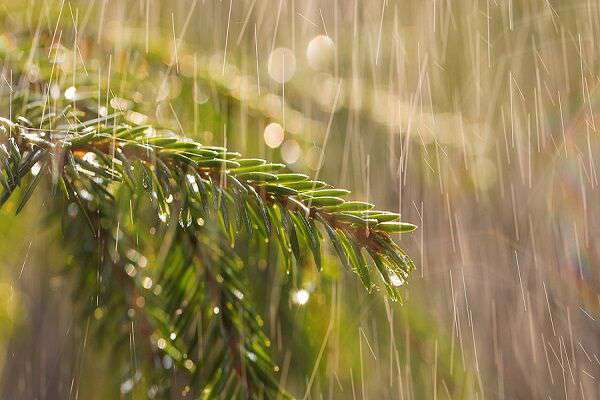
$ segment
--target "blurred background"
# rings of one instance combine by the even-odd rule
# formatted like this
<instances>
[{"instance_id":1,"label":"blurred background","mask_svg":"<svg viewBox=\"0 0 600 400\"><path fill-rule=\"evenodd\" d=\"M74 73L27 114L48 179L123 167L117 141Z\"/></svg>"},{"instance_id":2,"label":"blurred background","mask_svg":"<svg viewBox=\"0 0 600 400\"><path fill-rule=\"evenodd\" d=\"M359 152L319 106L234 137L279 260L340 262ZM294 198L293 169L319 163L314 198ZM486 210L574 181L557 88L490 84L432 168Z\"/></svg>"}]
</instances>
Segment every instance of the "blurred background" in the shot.
<instances>
[{"instance_id":1,"label":"blurred background","mask_svg":"<svg viewBox=\"0 0 600 400\"><path fill-rule=\"evenodd\" d=\"M264 300L259 303L284 385L298 397L320 399L600 399L600 247L594 239L600 232L600 196L596 160L600 147L600 5L597 1L517 0L221 0L4 0L0 6L0 66L4 82L11 81L8 60L47 56L35 43L50 37L58 44L51 61L66 73L78 67L110 87L111 94L133 104L127 117L134 121L154 120L202 143L227 146L246 155L287 162L292 169L352 190L354 199L372 201L378 208L396 211L420 229L398 239L419 267L405 285L404 304L387 302L382 293L366 294L359 281L332 258L321 275L307 268L298 287L282 286L283 275L274 271L264 286ZM11 202L0 211L0 351L2 393L5 398L150 398L151 388L126 384L103 351L87 341L86 324L79 322L68 297L73 285L62 268L69 256L38 210L30 207L17 218ZM98 88L77 85L73 74L73 86L57 96L83 95ZM36 64L29 64L31 82L36 80Z\"/></svg>"}]
</instances>

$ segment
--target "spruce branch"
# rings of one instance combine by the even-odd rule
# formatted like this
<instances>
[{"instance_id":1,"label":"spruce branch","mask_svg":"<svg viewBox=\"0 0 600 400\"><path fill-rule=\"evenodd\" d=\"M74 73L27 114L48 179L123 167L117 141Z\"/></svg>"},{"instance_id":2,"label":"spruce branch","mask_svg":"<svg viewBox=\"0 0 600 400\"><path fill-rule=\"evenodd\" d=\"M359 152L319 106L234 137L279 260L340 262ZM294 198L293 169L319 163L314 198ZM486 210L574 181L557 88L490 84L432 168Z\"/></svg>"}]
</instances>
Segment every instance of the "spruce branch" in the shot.
<instances>
[{"instance_id":1,"label":"spruce branch","mask_svg":"<svg viewBox=\"0 0 600 400\"><path fill-rule=\"evenodd\" d=\"M161 392L174 390L172 379L161 366L161 357L168 356L188 378L193 394L209 398L224 394L229 397L256 398L288 396L279 386L261 318L252 306L251 285L244 281L244 267L235 249L241 243L256 246L268 241L291 276L310 250L316 267L322 269L322 237L324 232L343 265L357 274L369 292L378 286L373 281L378 276L391 299L400 299L399 288L414 267L411 260L389 235L413 230L416 226L400 221L399 214L375 210L373 204L345 199L350 192L300 174L286 171L285 165L256 158L244 158L238 153L220 146L207 146L155 126L130 123L119 110L110 115L100 114L93 97L69 104L58 101L49 108L46 91L27 85L11 94L15 118L0 118L0 206L18 192L17 214L27 205L37 187L44 181L52 189L55 218L62 219L65 243L78 243L71 268L79 279L77 294L86 314L97 320L97 336L107 338L110 332L120 332L117 345L126 346L131 333L122 328L131 322L147 339L145 344L158 367L149 372ZM134 365L125 374L132 381L139 379ZM148 230L158 228L154 238L146 238Z\"/></svg>"},{"instance_id":2,"label":"spruce branch","mask_svg":"<svg viewBox=\"0 0 600 400\"><path fill-rule=\"evenodd\" d=\"M417 228L412 224L399 221L400 214L374 210L374 204L358 201L348 201L343 198L349 191L335 188L325 182L312 180L307 175L284 172L284 164L270 163L260 158L242 158L240 154L222 147L202 145L198 142L156 129L149 125L137 125L121 122L121 114L91 118L79 123L70 122L68 106L58 115L65 115L65 122L52 129L44 129L44 119L49 120L49 115L39 117L40 128L32 121L19 117L16 122L3 119L3 144L1 148L6 177L2 181L4 188L0 200L6 200L22 179L39 160L50 160L53 167L54 179L60 178L65 164L70 164L78 174L96 176L95 185L107 185L112 182L123 182L135 187L135 173L140 173L150 180L149 190L161 219L166 219L173 211L168 199L185 190L186 194L183 208L179 210L181 223L188 225L199 218L206 219L209 209L208 200L212 197L212 207L221 210L220 225L233 243L238 232L243 228L250 234L257 230L266 237L274 236L280 243L283 253L298 257L298 236L304 237L311 246L316 264L320 267L321 263L316 241L320 234L315 225L315 220L324 227L342 263L350 266L360 275L370 275L366 265L360 261L362 248L372 257L393 300L398 298L396 281L405 280L413 267L409 258L390 238L389 234L409 232ZM25 191L24 204L39 180L37 175ZM197 200L197 209L190 203Z\"/></svg>"}]
</instances>

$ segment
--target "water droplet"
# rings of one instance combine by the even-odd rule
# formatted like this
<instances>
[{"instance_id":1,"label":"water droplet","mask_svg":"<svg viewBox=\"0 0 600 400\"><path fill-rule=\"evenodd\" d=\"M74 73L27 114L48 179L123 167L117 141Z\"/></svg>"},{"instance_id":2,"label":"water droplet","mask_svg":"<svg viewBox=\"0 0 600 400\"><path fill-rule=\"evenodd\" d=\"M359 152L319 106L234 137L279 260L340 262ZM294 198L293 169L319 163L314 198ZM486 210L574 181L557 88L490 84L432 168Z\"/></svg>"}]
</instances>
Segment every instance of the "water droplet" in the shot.
<instances>
[{"instance_id":1,"label":"water droplet","mask_svg":"<svg viewBox=\"0 0 600 400\"><path fill-rule=\"evenodd\" d=\"M36 162L31 168L31 173L33 176L37 176L39 173L41 169L41 166L39 162Z\"/></svg>"},{"instance_id":2,"label":"water droplet","mask_svg":"<svg viewBox=\"0 0 600 400\"><path fill-rule=\"evenodd\" d=\"M153 282L151 278L149 277L144 277L142 282L142 286L146 289L151 289Z\"/></svg>"},{"instance_id":3,"label":"water droplet","mask_svg":"<svg viewBox=\"0 0 600 400\"><path fill-rule=\"evenodd\" d=\"M302 151L300 146L297 141L293 140L287 140L282 144L281 149L281 154L282 158L286 163L291 164L295 163L300 157Z\"/></svg>"},{"instance_id":4,"label":"water droplet","mask_svg":"<svg viewBox=\"0 0 600 400\"><path fill-rule=\"evenodd\" d=\"M93 165L97 166L99 165L97 161L97 156L95 153L91 152L88 152L84 154L85 155L81 158L85 161Z\"/></svg>"},{"instance_id":5,"label":"water droplet","mask_svg":"<svg viewBox=\"0 0 600 400\"><path fill-rule=\"evenodd\" d=\"M285 134L282 126L279 123L273 122L265 127L264 134L264 139L266 144L271 148L276 148L280 146L284 139Z\"/></svg>"},{"instance_id":6,"label":"water droplet","mask_svg":"<svg viewBox=\"0 0 600 400\"><path fill-rule=\"evenodd\" d=\"M399 276L395 273L390 273L389 277L392 285L397 287L403 285L405 281L404 278Z\"/></svg>"},{"instance_id":7,"label":"water droplet","mask_svg":"<svg viewBox=\"0 0 600 400\"><path fill-rule=\"evenodd\" d=\"M167 355L165 355L162 360L163 366L166 369L171 369L173 365L173 361L171 357Z\"/></svg>"},{"instance_id":8,"label":"water droplet","mask_svg":"<svg viewBox=\"0 0 600 400\"><path fill-rule=\"evenodd\" d=\"M239 300L243 300L244 298L244 294L238 290L234 288L233 293Z\"/></svg>"},{"instance_id":9,"label":"water droplet","mask_svg":"<svg viewBox=\"0 0 600 400\"><path fill-rule=\"evenodd\" d=\"M168 218L168 214L163 212L159 212L159 217L160 221L164 223L165 222L166 222Z\"/></svg>"},{"instance_id":10,"label":"water droplet","mask_svg":"<svg viewBox=\"0 0 600 400\"><path fill-rule=\"evenodd\" d=\"M77 98L77 90L74 86L70 86L65 90L64 95L65 99L72 101L76 100Z\"/></svg>"},{"instance_id":11,"label":"water droplet","mask_svg":"<svg viewBox=\"0 0 600 400\"><path fill-rule=\"evenodd\" d=\"M145 306L145 298L143 296L139 296L135 299L135 303L137 307L142 308Z\"/></svg>"},{"instance_id":12,"label":"water droplet","mask_svg":"<svg viewBox=\"0 0 600 400\"><path fill-rule=\"evenodd\" d=\"M103 317L104 313L103 309L101 307L97 307L94 311L94 318L97 320L101 319Z\"/></svg>"},{"instance_id":13,"label":"water droplet","mask_svg":"<svg viewBox=\"0 0 600 400\"><path fill-rule=\"evenodd\" d=\"M268 62L268 73L272 79L279 83L283 83L289 81L295 73L296 67L296 62L294 54L289 48L281 47L273 50L270 55Z\"/></svg>"},{"instance_id":14,"label":"water droplet","mask_svg":"<svg viewBox=\"0 0 600 400\"><path fill-rule=\"evenodd\" d=\"M191 175L192 174L187 174L186 177L191 186L193 191L196 193L200 192L199 191L198 182L197 184L195 176Z\"/></svg>"},{"instance_id":15,"label":"water droplet","mask_svg":"<svg viewBox=\"0 0 600 400\"><path fill-rule=\"evenodd\" d=\"M292 301L297 304L299 305L303 305L307 303L309 299L310 295L310 294L307 290L303 289L299 289L292 294Z\"/></svg>"},{"instance_id":16,"label":"water droplet","mask_svg":"<svg viewBox=\"0 0 600 400\"><path fill-rule=\"evenodd\" d=\"M148 118L149 117L145 115L138 112L133 111L129 111L126 116L127 120L137 125L141 125L147 122Z\"/></svg>"},{"instance_id":17,"label":"water droplet","mask_svg":"<svg viewBox=\"0 0 600 400\"><path fill-rule=\"evenodd\" d=\"M110 104L113 109L120 111L125 111L130 108L131 104L131 102L125 99L118 97L114 97L110 100Z\"/></svg>"},{"instance_id":18,"label":"water droplet","mask_svg":"<svg viewBox=\"0 0 600 400\"><path fill-rule=\"evenodd\" d=\"M123 394L129 393L133 388L134 387L134 383L132 379L127 379L127 380L120 384L120 392Z\"/></svg>"},{"instance_id":19,"label":"water droplet","mask_svg":"<svg viewBox=\"0 0 600 400\"><path fill-rule=\"evenodd\" d=\"M79 192L81 197L82 198L87 201L90 201L94 199L93 195L91 193L84 189L83 189Z\"/></svg>"},{"instance_id":20,"label":"water droplet","mask_svg":"<svg viewBox=\"0 0 600 400\"><path fill-rule=\"evenodd\" d=\"M137 272L134 265L130 263L129 263L125 266L125 270L127 274L131 277L135 276Z\"/></svg>"},{"instance_id":21,"label":"water droplet","mask_svg":"<svg viewBox=\"0 0 600 400\"><path fill-rule=\"evenodd\" d=\"M326 70L331 66L335 53L335 46L333 41L329 36L323 35L318 35L310 41L307 47L306 54L309 66L315 70Z\"/></svg>"},{"instance_id":22,"label":"water droplet","mask_svg":"<svg viewBox=\"0 0 600 400\"><path fill-rule=\"evenodd\" d=\"M142 268L145 268L147 265L148 261L146 257L140 254L137 260L138 265Z\"/></svg>"}]
</instances>

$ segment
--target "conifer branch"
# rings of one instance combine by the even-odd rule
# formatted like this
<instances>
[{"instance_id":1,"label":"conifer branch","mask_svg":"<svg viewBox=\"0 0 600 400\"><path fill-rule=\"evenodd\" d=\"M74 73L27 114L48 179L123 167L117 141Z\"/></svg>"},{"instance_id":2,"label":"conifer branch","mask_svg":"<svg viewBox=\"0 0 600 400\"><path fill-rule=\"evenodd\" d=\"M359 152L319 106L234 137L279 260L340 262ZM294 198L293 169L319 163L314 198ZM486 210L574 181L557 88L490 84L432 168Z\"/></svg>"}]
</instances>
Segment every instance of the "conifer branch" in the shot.
<instances>
[{"instance_id":1,"label":"conifer branch","mask_svg":"<svg viewBox=\"0 0 600 400\"><path fill-rule=\"evenodd\" d=\"M54 103L50 113L47 93L28 86L13 93L11 107L17 117L0 119L0 206L18 191L17 214L25 207L42 181L51 188L54 216L62 220L66 243L78 243L72 265L80 283L76 292L88 315L96 319L99 338L110 332L121 332L119 343L126 346L129 333L122 321L135 321L150 340L146 344L160 365L152 372L161 391L173 390L172 381L160 366L161 355L169 357L189 377L190 389L197 395L212 397L225 392L229 397L256 398L285 396L275 377L276 370L258 314L252 307L251 285L243 281L244 269L235 248L240 242L256 246L268 241L292 278L297 264L306 262L308 249L317 268L322 269L322 231L345 267L356 273L369 292L378 286L373 281L378 276L391 299L399 300L399 289L414 267L410 259L389 235L414 230L413 224L401 222L399 214L374 210L373 204L343 199L351 192L301 174L287 172L284 165L256 158L246 158L223 147L207 146L151 125L140 125L125 121L121 112L102 116L92 98L72 104ZM133 368L128 374L133 381L138 378ZM144 239L153 228L155 238Z\"/></svg>"}]
</instances>

